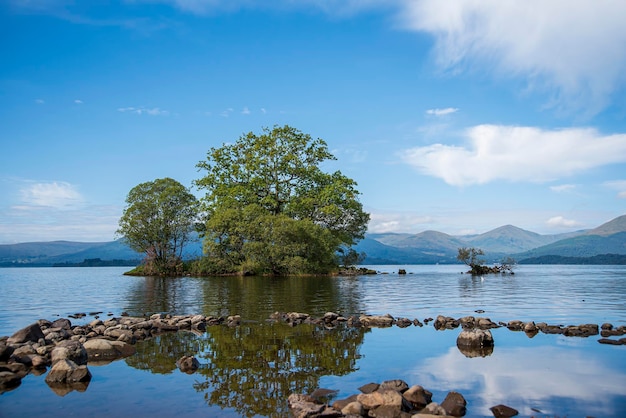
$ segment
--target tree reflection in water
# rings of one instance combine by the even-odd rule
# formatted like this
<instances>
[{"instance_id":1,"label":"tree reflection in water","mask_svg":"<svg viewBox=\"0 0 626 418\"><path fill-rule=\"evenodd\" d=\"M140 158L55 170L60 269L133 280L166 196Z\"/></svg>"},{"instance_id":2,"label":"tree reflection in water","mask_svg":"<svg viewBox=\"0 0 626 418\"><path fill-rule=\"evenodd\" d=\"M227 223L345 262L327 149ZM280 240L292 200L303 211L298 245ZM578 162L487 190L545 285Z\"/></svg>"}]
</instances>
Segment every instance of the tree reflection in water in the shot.
<instances>
[{"instance_id":1,"label":"tree reflection in water","mask_svg":"<svg viewBox=\"0 0 626 418\"><path fill-rule=\"evenodd\" d=\"M270 417L280 417L288 415L286 398L292 393L310 393L317 388L320 377L328 375L340 376L356 371L356 365L366 329L343 326L330 330L317 326L306 324L293 327L283 324L244 324L238 327L217 326L209 328L206 334L199 336L189 333L175 333L162 335L157 338L137 344L137 354L125 360L130 366L158 373L171 373L176 367L175 362L184 355L195 355L202 365L197 372L205 381L195 380L194 389L203 393L207 404L236 410L239 415L248 417L258 415Z\"/></svg>"}]
</instances>

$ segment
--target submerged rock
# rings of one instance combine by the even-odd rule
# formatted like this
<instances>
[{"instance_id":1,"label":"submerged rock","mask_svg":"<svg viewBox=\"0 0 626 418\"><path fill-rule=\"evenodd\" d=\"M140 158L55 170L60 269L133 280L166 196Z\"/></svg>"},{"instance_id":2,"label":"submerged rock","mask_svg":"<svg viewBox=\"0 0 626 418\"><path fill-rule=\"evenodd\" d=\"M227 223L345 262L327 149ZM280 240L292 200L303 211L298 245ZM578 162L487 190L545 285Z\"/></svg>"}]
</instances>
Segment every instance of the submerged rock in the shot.
<instances>
[{"instance_id":1,"label":"submerged rock","mask_svg":"<svg viewBox=\"0 0 626 418\"><path fill-rule=\"evenodd\" d=\"M181 372L188 374L192 374L196 372L200 366L199 361L193 356L183 356L175 363Z\"/></svg>"}]
</instances>

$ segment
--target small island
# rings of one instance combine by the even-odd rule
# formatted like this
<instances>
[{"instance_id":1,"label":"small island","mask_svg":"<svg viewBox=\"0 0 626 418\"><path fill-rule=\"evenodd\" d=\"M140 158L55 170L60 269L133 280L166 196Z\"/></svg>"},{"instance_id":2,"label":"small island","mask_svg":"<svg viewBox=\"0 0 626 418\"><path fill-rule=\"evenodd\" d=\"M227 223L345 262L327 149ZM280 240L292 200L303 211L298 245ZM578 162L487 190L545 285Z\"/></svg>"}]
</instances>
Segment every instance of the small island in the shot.
<instances>
[{"instance_id":1,"label":"small island","mask_svg":"<svg viewBox=\"0 0 626 418\"><path fill-rule=\"evenodd\" d=\"M194 182L195 187L206 194L199 200L183 185L170 177L136 185L129 193L126 200L127 205L119 222L119 233L133 249L146 255L143 264L127 274L136 275L166 276L195 275L274 275L332 274L338 272L341 266L356 265L364 256L350 247L364 237L370 216L362 208L355 182L338 171L328 173L319 168L322 163L335 159L322 139L316 139L289 126L271 128L264 128L262 134L246 133L233 143L210 149L206 160L198 163L196 167L206 175ZM204 256L191 262L182 261L182 250L192 232L197 232L203 239Z\"/></svg>"}]
</instances>

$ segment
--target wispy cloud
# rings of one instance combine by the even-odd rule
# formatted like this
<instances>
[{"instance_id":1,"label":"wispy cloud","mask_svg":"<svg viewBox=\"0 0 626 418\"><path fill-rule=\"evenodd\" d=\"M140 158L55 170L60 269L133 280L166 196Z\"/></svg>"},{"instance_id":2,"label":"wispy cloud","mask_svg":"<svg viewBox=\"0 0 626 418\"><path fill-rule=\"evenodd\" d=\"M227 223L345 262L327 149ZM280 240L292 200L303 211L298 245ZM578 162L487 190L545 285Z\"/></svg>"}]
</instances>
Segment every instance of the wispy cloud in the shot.
<instances>
[{"instance_id":1,"label":"wispy cloud","mask_svg":"<svg viewBox=\"0 0 626 418\"><path fill-rule=\"evenodd\" d=\"M244 107L241 112L241 114L246 115L250 115L251 113L251 112L248 107Z\"/></svg>"},{"instance_id":2,"label":"wispy cloud","mask_svg":"<svg viewBox=\"0 0 626 418\"><path fill-rule=\"evenodd\" d=\"M564 193L573 191L576 187L576 185L570 184L564 184L560 185L552 186L549 189L557 193Z\"/></svg>"},{"instance_id":3,"label":"wispy cloud","mask_svg":"<svg viewBox=\"0 0 626 418\"><path fill-rule=\"evenodd\" d=\"M132 113L136 114L141 115L145 114L153 116L169 116L170 112L166 110L163 110L157 107L153 108L139 107L123 107L116 109L120 112L125 113Z\"/></svg>"},{"instance_id":4,"label":"wispy cloud","mask_svg":"<svg viewBox=\"0 0 626 418\"><path fill-rule=\"evenodd\" d=\"M230 116L234 110L233 108L228 108L226 109L220 113L220 117L221 116L226 118Z\"/></svg>"},{"instance_id":5,"label":"wispy cloud","mask_svg":"<svg viewBox=\"0 0 626 418\"><path fill-rule=\"evenodd\" d=\"M626 134L602 135L594 129L573 128L558 130L544 130L540 128L492 125L479 125L465 131L465 146L437 144L409 149L402 153L403 160L424 174L440 178L450 185L461 186L476 184L484 184L497 180L543 182L557 179L575 174L592 168L614 163L626 163Z\"/></svg>"},{"instance_id":6,"label":"wispy cloud","mask_svg":"<svg viewBox=\"0 0 626 418\"><path fill-rule=\"evenodd\" d=\"M40 105L45 104L45 101L42 99L36 99L34 100L36 104Z\"/></svg>"},{"instance_id":7,"label":"wispy cloud","mask_svg":"<svg viewBox=\"0 0 626 418\"><path fill-rule=\"evenodd\" d=\"M79 99L75 99L74 102L75 104L79 104L79 105L84 103L83 101Z\"/></svg>"},{"instance_id":8,"label":"wispy cloud","mask_svg":"<svg viewBox=\"0 0 626 418\"><path fill-rule=\"evenodd\" d=\"M75 207L83 202L83 198L74 185L66 182L58 182L40 182L28 184L21 189L21 195L22 201L25 205L49 207L60 209L71 208Z\"/></svg>"},{"instance_id":9,"label":"wispy cloud","mask_svg":"<svg viewBox=\"0 0 626 418\"><path fill-rule=\"evenodd\" d=\"M458 112L460 110L457 108L447 107L449 108L445 108L439 109L440 108L432 109L428 109L426 112L427 115L431 115L436 116L438 117L447 115Z\"/></svg>"},{"instance_id":10,"label":"wispy cloud","mask_svg":"<svg viewBox=\"0 0 626 418\"><path fill-rule=\"evenodd\" d=\"M526 80L530 89L546 90L552 95L548 104L565 108L574 108L592 114L602 109L608 102L612 93L626 81L626 26L623 22L626 11L626 1L606 1L602 2L561 0L519 0L515 1L485 0L475 1L407 0L402 2L404 25L410 29L430 33L435 39L436 56L440 67L455 72L473 70L482 72L493 71L500 77L520 77Z\"/></svg>"},{"instance_id":11,"label":"wispy cloud","mask_svg":"<svg viewBox=\"0 0 626 418\"><path fill-rule=\"evenodd\" d=\"M617 197L622 199L626 199L626 180L616 180L614 181L610 181L603 183L603 187L604 186L617 191Z\"/></svg>"},{"instance_id":12,"label":"wispy cloud","mask_svg":"<svg viewBox=\"0 0 626 418\"><path fill-rule=\"evenodd\" d=\"M558 228L570 228L582 226L580 222L570 219L568 219L562 216L556 216L547 220L546 223L549 227Z\"/></svg>"}]
</instances>

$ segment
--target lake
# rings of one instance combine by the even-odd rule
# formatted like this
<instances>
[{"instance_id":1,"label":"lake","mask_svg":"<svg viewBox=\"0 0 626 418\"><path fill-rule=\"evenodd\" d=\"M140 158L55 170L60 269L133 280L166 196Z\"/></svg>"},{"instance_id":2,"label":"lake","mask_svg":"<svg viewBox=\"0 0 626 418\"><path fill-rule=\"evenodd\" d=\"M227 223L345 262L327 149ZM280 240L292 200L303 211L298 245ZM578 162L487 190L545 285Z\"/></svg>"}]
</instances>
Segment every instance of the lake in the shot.
<instances>
[{"instance_id":1,"label":"lake","mask_svg":"<svg viewBox=\"0 0 626 418\"><path fill-rule=\"evenodd\" d=\"M132 316L163 312L175 314L241 315L244 324L233 329L225 326L209 327L203 335L188 333L167 334L137 344L136 355L104 366L89 366L93 378L85 391L58 395L45 384L44 376L27 375L18 388L0 395L0 417L64 416L237 417L288 417L286 398L291 393L309 393L318 387L338 390L336 400L359 392L357 388L368 383L403 378L409 385L420 384L433 393L433 401L442 402L449 390L460 391L468 401L468 417L492 416L489 407L502 403L517 409L521 416L569 416L626 417L626 347L598 344L599 335L585 338L538 333L534 338L503 328L491 330L496 344L492 353L484 357L467 357L455 345L460 329L437 331L432 327L348 328L326 329L308 325L291 326L266 322L271 313L295 311L321 316L329 310L343 315L384 314L422 320L442 314L456 318L470 315L487 317L496 322L515 320L542 322L556 325L601 324L626 325L626 266L517 266L515 275L474 277L462 273L465 266L455 265L367 266L386 274L355 277L265 278L238 277L184 278L169 279L122 276L126 268L0 268L0 335L8 335L40 318L52 320L77 313L101 312L101 319L126 312ZM195 355L202 365L193 375L182 374L174 363L183 355ZM90 323L94 318L89 315L74 324ZM397 275L399 268L407 269L408 275Z\"/></svg>"}]
</instances>

